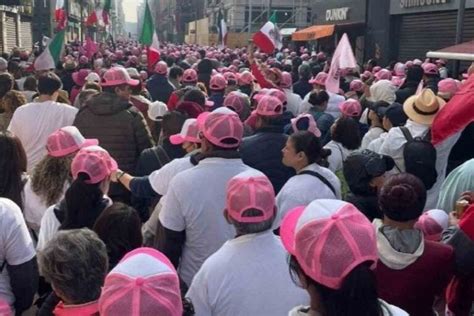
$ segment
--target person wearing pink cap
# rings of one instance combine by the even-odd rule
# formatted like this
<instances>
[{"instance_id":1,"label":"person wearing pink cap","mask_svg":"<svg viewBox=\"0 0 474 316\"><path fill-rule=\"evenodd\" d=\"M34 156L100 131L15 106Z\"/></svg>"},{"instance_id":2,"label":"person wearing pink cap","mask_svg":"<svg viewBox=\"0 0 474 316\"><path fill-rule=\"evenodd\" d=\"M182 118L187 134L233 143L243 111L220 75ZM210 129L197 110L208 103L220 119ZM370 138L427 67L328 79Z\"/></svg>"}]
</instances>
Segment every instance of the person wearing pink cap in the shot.
<instances>
[{"instance_id":1,"label":"person wearing pink cap","mask_svg":"<svg viewBox=\"0 0 474 316\"><path fill-rule=\"evenodd\" d=\"M243 123L250 115L250 100L248 96L244 93L239 91L232 91L226 96L222 105L236 112L239 116ZM244 125L245 130L244 131L244 136L250 136L252 130L246 125Z\"/></svg>"},{"instance_id":2,"label":"person wearing pink cap","mask_svg":"<svg viewBox=\"0 0 474 316\"><path fill-rule=\"evenodd\" d=\"M181 100L180 101L184 89L189 88L196 87L198 83L198 77L197 72L193 69L186 69L183 74L181 81L182 85L181 89L177 90L174 91L169 98L167 104L169 110L171 111L175 110L178 104Z\"/></svg>"},{"instance_id":3,"label":"person wearing pink cap","mask_svg":"<svg viewBox=\"0 0 474 316\"><path fill-rule=\"evenodd\" d=\"M225 206L225 188L229 179L242 172L253 169L243 163L238 150L243 136L243 126L237 114L226 108L220 108L212 112L203 113L198 119L200 132L202 158L196 167L180 172L170 182L159 217L159 228L163 237L159 241L158 249L168 256L175 266L184 282L189 286L194 276L202 264L209 256L220 248L224 242L234 237L235 231L225 220L221 213ZM195 184L204 183L197 188Z\"/></svg>"},{"instance_id":4,"label":"person wearing pink cap","mask_svg":"<svg viewBox=\"0 0 474 316\"><path fill-rule=\"evenodd\" d=\"M102 147L109 151L112 156L116 157L120 168L128 172L134 172L141 152L146 149L152 147L152 138L142 114L136 109L132 107L129 100L131 91L131 87L137 84L138 80L132 80L124 68L114 67L105 72L103 82L104 92L92 97L76 117L74 124L86 138L91 138L98 139ZM129 202L130 196L128 192L120 186L115 184L111 186L110 195L112 199L124 202Z\"/></svg>"},{"instance_id":5,"label":"person wearing pink cap","mask_svg":"<svg viewBox=\"0 0 474 316\"><path fill-rule=\"evenodd\" d=\"M51 134L48 138L46 147L49 154L38 163L24 187L24 214L28 227L38 234L40 227L41 220L47 208L63 200L64 194L72 180L70 175L71 171L71 163L75 154L82 148L94 145L98 145L98 141L93 139L86 139L82 136L77 128L72 126L68 126L60 129Z\"/></svg>"},{"instance_id":6,"label":"person wearing pink cap","mask_svg":"<svg viewBox=\"0 0 474 316\"><path fill-rule=\"evenodd\" d=\"M254 77L251 72L247 71L243 71L239 76L238 82L239 90L244 93L248 96L250 97L252 95L254 88Z\"/></svg>"},{"instance_id":7,"label":"person wearing pink cap","mask_svg":"<svg viewBox=\"0 0 474 316\"><path fill-rule=\"evenodd\" d=\"M168 81L168 67L165 61L159 61L156 65L154 70L154 74L149 79L146 83L146 88L150 93L153 101L159 101L167 103L172 93L175 89L172 84Z\"/></svg>"},{"instance_id":8,"label":"person wearing pink cap","mask_svg":"<svg viewBox=\"0 0 474 316\"><path fill-rule=\"evenodd\" d=\"M352 204L335 200L320 199L312 202L307 206L300 206L290 211L283 220L280 232L283 244L291 256L289 262L290 272L295 283L306 289L310 297L310 305L296 307L287 314L291 316L316 315L353 315L404 316L408 314L399 308L379 299L373 270L378 259L375 234L372 225Z\"/></svg>"},{"instance_id":9,"label":"person wearing pink cap","mask_svg":"<svg viewBox=\"0 0 474 316\"><path fill-rule=\"evenodd\" d=\"M18 108L13 115L8 130L17 136L21 141L26 152L28 165L27 169L30 173L34 168L47 154L46 148L46 144L48 136L59 128L72 125L78 111L77 109L66 104L56 102L58 96L58 92L61 88L61 81L54 73L47 73L39 77L38 82L38 89L39 95L37 102L29 103Z\"/></svg>"},{"instance_id":10,"label":"person wearing pink cap","mask_svg":"<svg viewBox=\"0 0 474 316\"><path fill-rule=\"evenodd\" d=\"M302 101L301 97L297 94L293 93L292 86L293 86L291 74L288 72L282 72L282 80L280 84L280 86L283 90L286 96L287 101L287 105L286 106L288 111L289 111L294 115L292 116L297 116L300 112L299 108L302 102Z\"/></svg>"},{"instance_id":11,"label":"person wearing pink cap","mask_svg":"<svg viewBox=\"0 0 474 316\"><path fill-rule=\"evenodd\" d=\"M109 154L106 150L98 146L90 146L82 149L78 152L72 161L71 166L71 172L73 180L66 192L63 200L47 209L41 221L41 226L38 238L37 250L41 250L45 248L48 241L52 239L60 229L61 230L86 227L92 229L96 219L104 209L112 204L111 200L107 196L110 184L110 177L117 169L117 163Z\"/></svg>"},{"instance_id":12,"label":"person wearing pink cap","mask_svg":"<svg viewBox=\"0 0 474 316\"><path fill-rule=\"evenodd\" d=\"M162 253L154 249L142 247L134 250L128 253L113 270L109 273L105 279L105 283L99 301L99 311L102 316L128 315L133 316L147 316L151 315L170 316L186 316L194 315L191 303L181 298L180 281L175 268L168 258Z\"/></svg>"},{"instance_id":13,"label":"person wearing pink cap","mask_svg":"<svg viewBox=\"0 0 474 316\"><path fill-rule=\"evenodd\" d=\"M424 87L430 89L436 94L438 93L438 83L440 79L438 68L435 64L429 63L427 63L422 66L424 73Z\"/></svg>"},{"instance_id":14,"label":"person wearing pink cap","mask_svg":"<svg viewBox=\"0 0 474 316\"><path fill-rule=\"evenodd\" d=\"M295 207L308 204L315 199L341 199L341 185L340 181L334 173L327 168L327 158L331 153L323 148L317 135L309 131L300 131L291 135L282 151L283 153L283 164L294 169L297 174L289 179L278 194L276 198L276 202L278 207L278 215L274 227L279 227L281 220L285 214Z\"/></svg>"},{"instance_id":15,"label":"person wearing pink cap","mask_svg":"<svg viewBox=\"0 0 474 316\"><path fill-rule=\"evenodd\" d=\"M36 253L34 248L34 244L24 220L21 209L12 201L2 197L0 200L0 217L2 218L0 230L0 261L2 264L0 278L0 299L5 301L16 313L16 315L20 315L31 307L38 285L38 270L36 260Z\"/></svg>"},{"instance_id":16,"label":"person wearing pink cap","mask_svg":"<svg viewBox=\"0 0 474 316\"><path fill-rule=\"evenodd\" d=\"M425 187L421 181L413 175L404 173L392 176L385 181L379 192L378 199L383 216L383 220L374 220L379 259L376 270L377 286L381 298L404 309L411 315L434 315L433 305L436 297L443 295L445 289L452 276L454 265L454 256L452 248L426 239L421 231L413 227L422 213L425 205L427 195Z\"/></svg>"},{"instance_id":17,"label":"person wearing pink cap","mask_svg":"<svg viewBox=\"0 0 474 316\"><path fill-rule=\"evenodd\" d=\"M70 96L69 101L70 99L71 104L74 104L76 98L79 93L82 89L86 82L86 78L89 74L91 71L88 69L81 69L72 74L72 78L75 85L74 86L71 90Z\"/></svg>"},{"instance_id":18,"label":"person wearing pink cap","mask_svg":"<svg viewBox=\"0 0 474 316\"><path fill-rule=\"evenodd\" d=\"M258 96L258 104L254 114L256 117L256 129L254 135L244 138L240 150L244 163L263 172L269 178L273 185L276 193L278 193L286 181L295 174L291 168L286 167L282 162L282 150L285 146L288 136L283 133L283 128L280 123L283 115L284 107L282 101L275 97L268 95Z\"/></svg>"},{"instance_id":19,"label":"person wearing pink cap","mask_svg":"<svg viewBox=\"0 0 474 316\"><path fill-rule=\"evenodd\" d=\"M232 178L227 184L226 199L224 214L227 221L236 228L236 237L228 241L218 250L206 260L196 275L186 295L192 302L197 315L286 315L293 306L309 303L309 298L305 291L294 284L288 272L287 255L279 238L272 233L272 225L276 215L275 196L272 185L267 177L259 173L251 172L244 172Z\"/></svg>"},{"instance_id":20,"label":"person wearing pink cap","mask_svg":"<svg viewBox=\"0 0 474 316\"><path fill-rule=\"evenodd\" d=\"M74 229L59 232L47 245L44 249L38 253L38 262L40 273L51 285L59 301L50 314L61 316L73 316L77 315L86 316L94 316L98 315L98 301L101 293L101 289L108 269L108 262L106 246L95 233L88 229Z\"/></svg>"},{"instance_id":21,"label":"person wearing pink cap","mask_svg":"<svg viewBox=\"0 0 474 316\"><path fill-rule=\"evenodd\" d=\"M212 110L220 107L224 105L223 104L225 96L225 91L227 87L227 82L226 78L222 75L220 74L216 74L211 77L209 85L210 93L209 100L214 103L213 107L210 109Z\"/></svg>"},{"instance_id":22,"label":"person wearing pink cap","mask_svg":"<svg viewBox=\"0 0 474 316\"><path fill-rule=\"evenodd\" d=\"M460 84L455 80L451 78L447 78L440 81L439 80L438 87L438 96L442 98L447 101L449 101L456 93L460 88Z\"/></svg>"}]
</instances>

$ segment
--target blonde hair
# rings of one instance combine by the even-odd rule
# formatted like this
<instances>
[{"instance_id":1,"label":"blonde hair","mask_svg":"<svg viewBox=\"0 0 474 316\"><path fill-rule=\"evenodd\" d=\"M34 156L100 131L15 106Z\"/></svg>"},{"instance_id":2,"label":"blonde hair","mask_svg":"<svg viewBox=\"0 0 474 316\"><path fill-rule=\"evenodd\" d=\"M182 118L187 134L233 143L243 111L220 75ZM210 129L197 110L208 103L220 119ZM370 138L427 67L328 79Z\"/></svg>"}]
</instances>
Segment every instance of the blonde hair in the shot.
<instances>
[{"instance_id":1,"label":"blonde hair","mask_svg":"<svg viewBox=\"0 0 474 316\"><path fill-rule=\"evenodd\" d=\"M62 195L64 188L64 183L72 181L70 170L71 163L74 155L70 155L63 157L54 157L47 155L35 168L31 180L32 188L33 192L39 196L42 202L49 206L58 203Z\"/></svg>"},{"instance_id":2,"label":"blonde hair","mask_svg":"<svg viewBox=\"0 0 474 316\"><path fill-rule=\"evenodd\" d=\"M3 107L5 111L9 112L14 113L17 108L27 103L27 100L25 96L20 92L15 90L10 90L12 91L7 92L3 98L2 100L3 102Z\"/></svg>"}]
</instances>

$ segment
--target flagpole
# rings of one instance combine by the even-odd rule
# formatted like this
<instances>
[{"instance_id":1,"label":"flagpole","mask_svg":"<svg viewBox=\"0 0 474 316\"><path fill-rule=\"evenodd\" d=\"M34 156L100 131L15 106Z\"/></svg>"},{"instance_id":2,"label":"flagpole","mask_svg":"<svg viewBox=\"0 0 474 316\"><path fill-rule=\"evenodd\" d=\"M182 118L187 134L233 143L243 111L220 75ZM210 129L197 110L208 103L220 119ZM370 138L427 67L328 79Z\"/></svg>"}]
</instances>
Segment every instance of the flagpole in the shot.
<instances>
[{"instance_id":1,"label":"flagpole","mask_svg":"<svg viewBox=\"0 0 474 316\"><path fill-rule=\"evenodd\" d=\"M252 27L252 0L249 0L249 17L248 28L249 40L251 35L252 31L251 29Z\"/></svg>"}]
</instances>

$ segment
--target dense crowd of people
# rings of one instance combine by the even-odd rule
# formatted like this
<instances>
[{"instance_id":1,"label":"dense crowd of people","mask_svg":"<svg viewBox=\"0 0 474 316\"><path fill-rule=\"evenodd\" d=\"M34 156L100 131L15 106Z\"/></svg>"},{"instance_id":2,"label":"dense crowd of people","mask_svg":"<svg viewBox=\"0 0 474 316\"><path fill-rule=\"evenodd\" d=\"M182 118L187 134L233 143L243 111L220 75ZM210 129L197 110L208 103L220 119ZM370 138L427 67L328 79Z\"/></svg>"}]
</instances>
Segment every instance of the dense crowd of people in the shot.
<instances>
[{"instance_id":1,"label":"dense crowd of people","mask_svg":"<svg viewBox=\"0 0 474 316\"><path fill-rule=\"evenodd\" d=\"M474 296L474 132L474 111L469 112L471 123L436 144L430 140L437 117L453 100L474 89L474 66L458 78L452 78L444 60L394 62L382 69L374 59L356 69L340 69L340 93L327 90L331 57L306 48L277 50L271 56L252 46L234 49L187 45L161 44L160 62L148 66L146 48L132 41L102 44L92 58L88 58L79 42L66 44L64 57L53 70L34 63L36 55L17 49L0 57L0 315L21 315L26 311L42 315L171 315L288 315L295 316L470 315Z\"/></svg>"}]
</instances>

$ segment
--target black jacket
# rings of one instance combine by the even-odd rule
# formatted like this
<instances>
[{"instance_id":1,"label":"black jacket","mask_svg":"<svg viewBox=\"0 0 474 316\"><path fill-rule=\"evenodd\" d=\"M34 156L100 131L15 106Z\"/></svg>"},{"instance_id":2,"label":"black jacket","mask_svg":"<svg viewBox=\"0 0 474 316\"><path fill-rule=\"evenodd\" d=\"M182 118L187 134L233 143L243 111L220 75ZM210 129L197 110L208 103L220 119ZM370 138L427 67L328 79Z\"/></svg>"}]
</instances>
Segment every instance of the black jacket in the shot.
<instances>
[{"instance_id":1,"label":"black jacket","mask_svg":"<svg viewBox=\"0 0 474 316\"><path fill-rule=\"evenodd\" d=\"M293 84L293 91L294 93L299 95L303 100L307 94L313 90L313 85L308 82L308 80L306 80L300 79L300 80Z\"/></svg>"},{"instance_id":2,"label":"black jacket","mask_svg":"<svg viewBox=\"0 0 474 316\"><path fill-rule=\"evenodd\" d=\"M431 89L436 95L438 92L438 84L440 80L439 77L430 77L425 80L425 88Z\"/></svg>"},{"instance_id":3,"label":"black jacket","mask_svg":"<svg viewBox=\"0 0 474 316\"><path fill-rule=\"evenodd\" d=\"M378 203L377 196L368 196L356 195L352 193L348 193L345 199L345 201L350 203L357 207L357 209L367 217L371 222L376 218L382 218L382 213L379 208Z\"/></svg>"},{"instance_id":4,"label":"black jacket","mask_svg":"<svg viewBox=\"0 0 474 316\"><path fill-rule=\"evenodd\" d=\"M396 102L402 104L410 97L416 94L417 89L420 82L408 81L397 91L396 92Z\"/></svg>"},{"instance_id":5,"label":"black jacket","mask_svg":"<svg viewBox=\"0 0 474 316\"><path fill-rule=\"evenodd\" d=\"M138 159L142 151L152 146L152 140L143 117L139 112L132 108L130 103L124 101L114 94L105 92L91 98L84 108L80 110L75 119L74 124L80 131L85 138L99 139L99 145L108 151L111 156L117 161L120 169L132 175L135 171ZM127 197L130 194L120 185L112 183L109 195L114 198L114 197L123 195Z\"/></svg>"},{"instance_id":6,"label":"black jacket","mask_svg":"<svg viewBox=\"0 0 474 316\"><path fill-rule=\"evenodd\" d=\"M174 88L168 80L166 76L158 74L155 74L147 81L146 86L147 89L151 95L153 101L159 101L163 102L167 104L169 98L174 90Z\"/></svg>"},{"instance_id":7,"label":"black jacket","mask_svg":"<svg viewBox=\"0 0 474 316\"><path fill-rule=\"evenodd\" d=\"M240 152L242 156L243 162L249 166L259 170L265 174L270 180L273 185L276 194L281 190L282 186L286 183L288 179L295 175L295 171L291 168L284 166L282 162L282 150L285 146L288 136L283 133L283 127L277 126L258 129L254 135L243 139L240 149Z\"/></svg>"}]
</instances>

